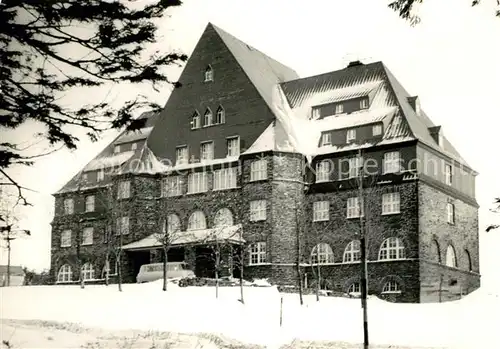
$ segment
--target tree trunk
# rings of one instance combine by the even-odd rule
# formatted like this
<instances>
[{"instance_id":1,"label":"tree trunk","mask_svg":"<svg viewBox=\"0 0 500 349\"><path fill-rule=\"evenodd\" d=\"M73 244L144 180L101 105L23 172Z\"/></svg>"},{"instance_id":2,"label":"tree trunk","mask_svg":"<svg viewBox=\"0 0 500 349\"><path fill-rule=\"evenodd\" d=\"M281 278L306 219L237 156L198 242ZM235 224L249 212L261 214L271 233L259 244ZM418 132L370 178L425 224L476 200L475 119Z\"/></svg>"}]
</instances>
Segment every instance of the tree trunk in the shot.
<instances>
[{"instance_id":1,"label":"tree trunk","mask_svg":"<svg viewBox=\"0 0 500 349\"><path fill-rule=\"evenodd\" d=\"M244 265L244 250L243 246L240 250L239 262L240 266L240 273L239 278L240 284L241 302L243 305L244 303L244 290L243 283L244 277L243 279Z\"/></svg>"},{"instance_id":2,"label":"tree trunk","mask_svg":"<svg viewBox=\"0 0 500 349\"><path fill-rule=\"evenodd\" d=\"M109 260L109 252L106 253L105 268L105 285L108 286L109 286L109 271L110 267Z\"/></svg>"},{"instance_id":3,"label":"tree trunk","mask_svg":"<svg viewBox=\"0 0 500 349\"><path fill-rule=\"evenodd\" d=\"M10 285L10 269L11 251L11 244L10 231L8 231L7 234L7 248L8 252L7 271L7 279L6 284L8 288Z\"/></svg>"},{"instance_id":4,"label":"tree trunk","mask_svg":"<svg viewBox=\"0 0 500 349\"><path fill-rule=\"evenodd\" d=\"M81 280L80 285L81 289L84 289L85 287L85 282L83 276L83 271L81 267L80 268L80 282Z\"/></svg>"},{"instance_id":5,"label":"tree trunk","mask_svg":"<svg viewBox=\"0 0 500 349\"><path fill-rule=\"evenodd\" d=\"M318 269L317 274L318 272L317 279L316 295L316 299L319 303L320 297L321 281L321 268L319 262L317 267Z\"/></svg>"},{"instance_id":6,"label":"tree trunk","mask_svg":"<svg viewBox=\"0 0 500 349\"><path fill-rule=\"evenodd\" d=\"M167 253L168 251L165 247L163 251L164 252L163 265L163 286L162 290L165 291L167 291L167 269L168 255Z\"/></svg>"},{"instance_id":7,"label":"tree trunk","mask_svg":"<svg viewBox=\"0 0 500 349\"><path fill-rule=\"evenodd\" d=\"M217 246L216 249L215 268L215 281L216 285L215 285L216 293L216 297L218 300L219 290L219 273L220 259L220 255L219 246Z\"/></svg>"},{"instance_id":8,"label":"tree trunk","mask_svg":"<svg viewBox=\"0 0 500 349\"><path fill-rule=\"evenodd\" d=\"M121 265L121 258L120 253L118 253L116 259L117 276L118 280L118 288L119 292L122 292L122 282Z\"/></svg>"}]
</instances>

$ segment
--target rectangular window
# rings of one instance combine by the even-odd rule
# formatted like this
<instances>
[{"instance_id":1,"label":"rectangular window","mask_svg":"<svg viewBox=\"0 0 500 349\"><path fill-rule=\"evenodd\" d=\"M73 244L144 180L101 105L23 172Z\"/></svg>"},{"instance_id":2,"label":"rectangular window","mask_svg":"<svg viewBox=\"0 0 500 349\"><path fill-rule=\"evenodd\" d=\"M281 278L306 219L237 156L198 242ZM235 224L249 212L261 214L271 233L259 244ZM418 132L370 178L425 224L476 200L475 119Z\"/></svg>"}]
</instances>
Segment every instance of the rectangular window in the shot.
<instances>
[{"instance_id":1,"label":"rectangular window","mask_svg":"<svg viewBox=\"0 0 500 349\"><path fill-rule=\"evenodd\" d=\"M114 145L114 152L115 154L120 153L121 149L120 145L116 145L115 147Z\"/></svg>"},{"instance_id":2,"label":"rectangular window","mask_svg":"<svg viewBox=\"0 0 500 349\"><path fill-rule=\"evenodd\" d=\"M88 174L86 173L85 172L82 176L82 180L85 182L88 181Z\"/></svg>"},{"instance_id":3,"label":"rectangular window","mask_svg":"<svg viewBox=\"0 0 500 349\"><path fill-rule=\"evenodd\" d=\"M447 222L450 224L454 224L455 222L455 208L453 204L451 203L447 203Z\"/></svg>"},{"instance_id":4,"label":"rectangular window","mask_svg":"<svg viewBox=\"0 0 500 349\"><path fill-rule=\"evenodd\" d=\"M383 170L384 174L392 173L396 173L400 172L400 155L399 151L392 151L394 152L389 152L384 154L383 166Z\"/></svg>"},{"instance_id":5,"label":"rectangular window","mask_svg":"<svg viewBox=\"0 0 500 349\"><path fill-rule=\"evenodd\" d=\"M451 165L445 165L445 180L447 185L452 185L453 173L453 169Z\"/></svg>"},{"instance_id":6,"label":"rectangular window","mask_svg":"<svg viewBox=\"0 0 500 349\"><path fill-rule=\"evenodd\" d=\"M316 164L316 183L329 181L330 179L331 165L330 161L326 160L323 160Z\"/></svg>"},{"instance_id":7,"label":"rectangular window","mask_svg":"<svg viewBox=\"0 0 500 349\"><path fill-rule=\"evenodd\" d=\"M367 109L368 107L368 99L362 99L360 102L360 109Z\"/></svg>"},{"instance_id":8,"label":"rectangular window","mask_svg":"<svg viewBox=\"0 0 500 349\"><path fill-rule=\"evenodd\" d=\"M228 157L239 156L240 154L240 141L239 137L234 137L232 138L228 138L227 141L227 155Z\"/></svg>"},{"instance_id":9,"label":"rectangular window","mask_svg":"<svg viewBox=\"0 0 500 349\"><path fill-rule=\"evenodd\" d=\"M265 200L256 200L250 202L250 221L259 221L266 220L266 212L267 204Z\"/></svg>"},{"instance_id":10,"label":"rectangular window","mask_svg":"<svg viewBox=\"0 0 500 349\"><path fill-rule=\"evenodd\" d=\"M130 192L131 190L130 181L120 181L118 184L118 189L117 198L119 199L123 199L130 198L131 194Z\"/></svg>"},{"instance_id":11,"label":"rectangular window","mask_svg":"<svg viewBox=\"0 0 500 349\"><path fill-rule=\"evenodd\" d=\"M343 105L344 104L337 104L335 107L335 114L339 114L343 113L344 110Z\"/></svg>"},{"instance_id":12,"label":"rectangular window","mask_svg":"<svg viewBox=\"0 0 500 349\"><path fill-rule=\"evenodd\" d=\"M320 109L318 108L312 108L312 119L319 119L320 117Z\"/></svg>"},{"instance_id":13,"label":"rectangular window","mask_svg":"<svg viewBox=\"0 0 500 349\"><path fill-rule=\"evenodd\" d=\"M93 227L87 227L83 229L82 240L82 245L92 245L93 243Z\"/></svg>"},{"instance_id":14,"label":"rectangular window","mask_svg":"<svg viewBox=\"0 0 500 349\"><path fill-rule=\"evenodd\" d=\"M91 195L85 198L85 212L94 212L95 208L95 196Z\"/></svg>"},{"instance_id":15,"label":"rectangular window","mask_svg":"<svg viewBox=\"0 0 500 349\"><path fill-rule=\"evenodd\" d=\"M359 176L360 174L360 170L362 166L363 160L362 162L362 157L358 157L353 157L348 159L349 163L349 178L354 178Z\"/></svg>"},{"instance_id":16,"label":"rectangular window","mask_svg":"<svg viewBox=\"0 0 500 349\"><path fill-rule=\"evenodd\" d=\"M222 190L227 189L236 188L237 184L237 170L236 166L231 168L226 168L214 171L213 173L214 179L213 190Z\"/></svg>"},{"instance_id":17,"label":"rectangular window","mask_svg":"<svg viewBox=\"0 0 500 349\"><path fill-rule=\"evenodd\" d=\"M211 140L210 142L207 142L201 143L200 152L200 156L202 161L208 160L212 160L214 157L214 144Z\"/></svg>"},{"instance_id":18,"label":"rectangular window","mask_svg":"<svg viewBox=\"0 0 500 349\"><path fill-rule=\"evenodd\" d=\"M97 181L103 181L104 179L104 172L103 170L99 170L97 173Z\"/></svg>"},{"instance_id":19,"label":"rectangular window","mask_svg":"<svg viewBox=\"0 0 500 349\"><path fill-rule=\"evenodd\" d=\"M329 201L318 201L313 203L313 221L328 221L329 219Z\"/></svg>"},{"instance_id":20,"label":"rectangular window","mask_svg":"<svg viewBox=\"0 0 500 349\"><path fill-rule=\"evenodd\" d=\"M206 172L196 172L198 173L193 173L189 174L188 179L188 192L189 194L205 192L208 190L208 176Z\"/></svg>"},{"instance_id":21,"label":"rectangular window","mask_svg":"<svg viewBox=\"0 0 500 349\"><path fill-rule=\"evenodd\" d=\"M382 125L374 125L372 128L372 135L374 136L378 136L382 134Z\"/></svg>"},{"instance_id":22,"label":"rectangular window","mask_svg":"<svg viewBox=\"0 0 500 349\"><path fill-rule=\"evenodd\" d=\"M360 201L358 197L352 197L347 199L347 218L359 218L360 216L360 210L361 208L361 216L365 214L364 213L363 204L360 209L360 205Z\"/></svg>"},{"instance_id":23,"label":"rectangular window","mask_svg":"<svg viewBox=\"0 0 500 349\"><path fill-rule=\"evenodd\" d=\"M131 150L134 151L137 149L137 142L136 144L135 142L131 144Z\"/></svg>"},{"instance_id":24,"label":"rectangular window","mask_svg":"<svg viewBox=\"0 0 500 349\"><path fill-rule=\"evenodd\" d=\"M395 192L391 193L386 193L382 195L382 214L393 214L400 213L400 193L398 192Z\"/></svg>"},{"instance_id":25,"label":"rectangular window","mask_svg":"<svg viewBox=\"0 0 500 349\"><path fill-rule=\"evenodd\" d=\"M331 145L332 140L331 139L331 133L325 133L322 135L321 146L324 146Z\"/></svg>"},{"instance_id":26,"label":"rectangular window","mask_svg":"<svg viewBox=\"0 0 500 349\"><path fill-rule=\"evenodd\" d=\"M266 242L257 242L259 243L254 243L249 246L249 265L254 265L265 264L267 261L267 257L266 259L267 254L266 249Z\"/></svg>"},{"instance_id":27,"label":"rectangular window","mask_svg":"<svg viewBox=\"0 0 500 349\"><path fill-rule=\"evenodd\" d=\"M356 130L354 129L349 129L348 131L347 129L346 142L348 143L352 142L356 140Z\"/></svg>"},{"instance_id":28,"label":"rectangular window","mask_svg":"<svg viewBox=\"0 0 500 349\"><path fill-rule=\"evenodd\" d=\"M265 159L261 159L252 162L251 165L250 177L250 181L254 181L263 180L267 179L267 160Z\"/></svg>"},{"instance_id":29,"label":"rectangular window","mask_svg":"<svg viewBox=\"0 0 500 349\"><path fill-rule=\"evenodd\" d=\"M181 146L176 148L176 165L187 164L188 162L188 147L186 146Z\"/></svg>"},{"instance_id":30,"label":"rectangular window","mask_svg":"<svg viewBox=\"0 0 500 349\"><path fill-rule=\"evenodd\" d=\"M74 213L74 203L73 199L65 199L63 203L64 205L64 213L68 215Z\"/></svg>"},{"instance_id":31,"label":"rectangular window","mask_svg":"<svg viewBox=\"0 0 500 349\"><path fill-rule=\"evenodd\" d=\"M129 217L127 216L122 217L118 218L116 224L117 224L116 235L125 235L129 234Z\"/></svg>"},{"instance_id":32,"label":"rectangular window","mask_svg":"<svg viewBox=\"0 0 500 349\"><path fill-rule=\"evenodd\" d=\"M197 129L201 127L201 118L198 112L195 112L192 116L191 125L191 129Z\"/></svg>"},{"instance_id":33,"label":"rectangular window","mask_svg":"<svg viewBox=\"0 0 500 349\"><path fill-rule=\"evenodd\" d=\"M182 176L174 176L170 177L164 178L163 182L162 191L162 196L165 197L170 197L182 195Z\"/></svg>"},{"instance_id":34,"label":"rectangular window","mask_svg":"<svg viewBox=\"0 0 500 349\"><path fill-rule=\"evenodd\" d=\"M70 230L63 230L61 234L61 247L70 247L71 245L71 239L72 231Z\"/></svg>"}]
</instances>

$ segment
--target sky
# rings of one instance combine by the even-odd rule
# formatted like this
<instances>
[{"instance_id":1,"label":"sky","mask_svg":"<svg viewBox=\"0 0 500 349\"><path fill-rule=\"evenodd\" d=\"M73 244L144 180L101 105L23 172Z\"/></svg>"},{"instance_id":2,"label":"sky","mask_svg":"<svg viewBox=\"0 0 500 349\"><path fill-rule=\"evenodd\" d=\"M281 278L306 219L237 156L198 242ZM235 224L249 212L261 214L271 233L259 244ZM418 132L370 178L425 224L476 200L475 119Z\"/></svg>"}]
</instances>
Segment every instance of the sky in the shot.
<instances>
[{"instance_id":1,"label":"sky","mask_svg":"<svg viewBox=\"0 0 500 349\"><path fill-rule=\"evenodd\" d=\"M296 0L185 0L183 5L168 12L169 16L159 22L159 39L153 48L168 51L176 49L190 54L209 21L293 69L302 77L343 69L352 58L360 58L364 63L383 61L410 94L419 96L423 108L436 125L441 125L445 135L472 167L479 172L476 183L477 199L480 205L480 230L491 222L500 220L500 215L490 214L493 198L500 195L500 170L498 134L500 124L497 105L500 93L500 19L495 18L493 10L494 1L483 1L482 6L470 7L471 0L454 0L426 1L419 7L420 24L413 28L387 7L387 0L311 0L307 2ZM10 171L24 186L35 190L27 195L35 206L21 211L19 226L32 231L32 237L15 240L12 247L11 263L39 270L50 267L50 223L53 217L53 193L58 190L117 135L116 131L105 133L99 143L92 143L83 137L76 151L62 150L38 160L31 168L15 168ZM172 88L167 87L156 93L146 86L138 87L117 85L96 89L90 92L70 91L64 97L65 104L76 105L103 100L118 106L141 93L164 106ZM31 144L33 130L39 130L38 125L28 124L14 132L3 133L1 138ZM182 69L170 68L170 79L177 79ZM1 249L1 264L6 263L6 251ZM139 6L149 0L137 0Z\"/></svg>"}]
</instances>

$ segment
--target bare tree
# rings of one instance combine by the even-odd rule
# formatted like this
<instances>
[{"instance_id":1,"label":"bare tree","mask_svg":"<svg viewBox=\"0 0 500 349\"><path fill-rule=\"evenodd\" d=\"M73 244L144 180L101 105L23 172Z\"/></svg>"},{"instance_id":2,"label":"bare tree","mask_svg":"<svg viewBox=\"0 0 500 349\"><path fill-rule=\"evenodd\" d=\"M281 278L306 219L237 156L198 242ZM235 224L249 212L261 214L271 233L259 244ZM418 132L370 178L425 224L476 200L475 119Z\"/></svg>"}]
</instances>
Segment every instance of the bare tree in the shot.
<instances>
[{"instance_id":1,"label":"bare tree","mask_svg":"<svg viewBox=\"0 0 500 349\"><path fill-rule=\"evenodd\" d=\"M239 271L239 280L241 303L244 304L244 271L246 256L246 251L248 247L248 244L244 242L242 229L239 229L239 238L241 243L238 247L236 253L232 253L232 256L238 267Z\"/></svg>"},{"instance_id":2,"label":"bare tree","mask_svg":"<svg viewBox=\"0 0 500 349\"><path fill-rule=\"evenodd\" d=\"M307 227L301 214L300 206L298 200L294 198L295 207L294 208L295 231L296 245L296 260L295 264L296 270L300 304L303 305L303 282L302 278L303 278L301 266L302 259L301 238L301 227Z\"/></svg>"}]
</instances>

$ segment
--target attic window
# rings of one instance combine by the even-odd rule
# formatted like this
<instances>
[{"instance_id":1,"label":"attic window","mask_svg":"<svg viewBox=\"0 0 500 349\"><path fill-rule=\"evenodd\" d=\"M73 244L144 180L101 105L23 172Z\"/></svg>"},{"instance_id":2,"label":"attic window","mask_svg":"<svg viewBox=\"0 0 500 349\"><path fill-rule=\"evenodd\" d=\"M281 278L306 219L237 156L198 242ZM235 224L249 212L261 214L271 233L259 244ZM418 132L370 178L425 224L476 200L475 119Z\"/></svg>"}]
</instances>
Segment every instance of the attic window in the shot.
<instances>
[{"instance_id":1,"label":"attic window","mask_svg":"<svg viewBox=\"0 0 500 349\"><path fill-rule=\"evenodd\" d=\"M337 104L335 107L335 114L339 114L343 113L344 110L343 105L344 104Z\"/></svg>"},{"instance_id":2,"label":"attic window","mask_svg":"<svg viewBox=\"0 0 500 349\"><path fill-rule=\"evenodd\" d=\"M137 149L137 143L132 143L131 146L131 150L134 151Z\"/></svg>"},{"instance_id":3,"label":"attic window","mask_svg":"<svg viewBox=\"0 0 500 349\"><path fill-rule=\"evenodd\" d=\"M120 153L121 149L120 145L116 145L114 148L114 152L115 154Z\"/></svg>"},{"instance_id":4,"label":"attic window","mask_svg":"<svg viewBox=\"0 0 500 349\"><path fill-rule=\"evenodd\" d=\"M205 82L213 81L213 74L214 76L213 70L211 66L208 66L205 71L205 75L204 73L205 78Z\"/></svg>"},{"instance_id":5,"label":"attic window","mask_svg":"<svg viewBox=\"0 0 500 349\"><path fill-rule=\"evenodd\" d=\"M207 108L204 115L204 126L211 126L213 123L213 115L211 110L209 109L211 108Z\"/></svg>"},{"instance_id":6,"label":"attic window","mask_svg":"<svg viewBox=\"0 0 500 349\"><path fill-rule=\"evenodd\" d=\"M356 140L356 130L354 129L349 129L348 131L347 129L347 134L346 139L347 143L348 143L352 142Z\"/></svg>"},{"instance_id":7,"label":"attic window","mask_svg":"<svg viewBox=\"0 0 500 349\"><path fill-rule=\"evenodd\" d=\"M223 107L221 106L219 106L216 113L216 118L215 123L217 124L221 124L225 123L225 111Z\"/></svg>"},{"instance_id":8,"label":"attic window","mask_svg":"<svg viewBox=\"0 0 500 349\"><path fill-rule=\"evenodd\" d=\"M321 142L321 146L331 145L331 133L324 133L322 136Z\"/></svg>"},{"instance_id":9,"label":"attic window","mask_svg":"<svg viewBox=\"0 0 500 349\"><path fill-rule=\"evenodd\" d=\"M318 108L313 108L312 111L312 119L319 119L320 115L320 109Z\"/></svg>"},{"instance_id":10,"label":"attic window","mask_svg":"<svg viewBox=\"0 0 500 349\"><path fill-rule=\"evenodd\" d=\"M374 125L372 128L372 135L374 136L378 136L382 134L382 125Z\"/></svg>"},{"instance_id":11,"label":"attic window","mask_svg":"<svg viewBox=\"0 0 500 349\"><path fill-rule=\"evenodd\" d=\"M368 107L368 99L362 99L360 102L360 109L367 109Z\"/></svg>"},{"instance_id":12,"label":"attic window","mask_svg":"<svg viewBox=\"0 0 500 349\"><path fill-rule=\"evenodd\" d=\"M201 125L200 119L201 119L199 114L196 110L195 112L192 116L191 121L191 129L196 129L200 128L200 123Z\"/></svg>"}]
</instances>

